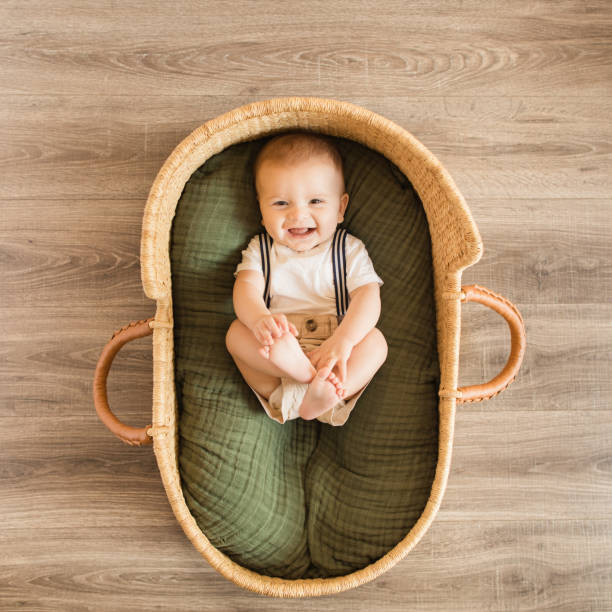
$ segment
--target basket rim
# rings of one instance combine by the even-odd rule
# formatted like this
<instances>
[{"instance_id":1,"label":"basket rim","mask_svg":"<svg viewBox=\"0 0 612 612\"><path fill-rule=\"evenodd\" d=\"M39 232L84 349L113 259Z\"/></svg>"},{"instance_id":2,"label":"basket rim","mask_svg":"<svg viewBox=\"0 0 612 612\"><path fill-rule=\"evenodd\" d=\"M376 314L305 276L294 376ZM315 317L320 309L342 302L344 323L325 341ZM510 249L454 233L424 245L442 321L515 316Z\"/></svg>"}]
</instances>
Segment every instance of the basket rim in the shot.
<instances>
[{"instance_id":1,"label":"basket rim","mask_svg":"<svg viewBox=\"0 0 612 612\"><path fill-rule=\"evenodd\" d=\"M349 102L314 97L288 97L254 102L232 110L206 122L192 132L174 149L160 170L151 188L145 209L141 240L141 273L145 293L157 302L156 320L170 323L165 327L155 327L153 334L153 430L154 449L163 483L175 516L193 545L219 573L243 588L265 595L277 597L310 597L340 592L369 582L392 567L418 543L433 521L441 503L450 470L456 401L460 324L460 287L462 270L478 261L482 253L482 245L478 231L464 200L450 176L436 158L413 136L403 128L378 114ZM410 151L409 161L416 170L420 184L442 198L439 212L434 205L428 215L428 223L450 223L462 241L461 248L441 250L437 261L434 251L435 300L440 368L438 459L428 501L417 521L401 541L379 559L365 567L345 575L326 578L300 579L271 578L237 564L211 544L188 509L182 491L178 469L178 448L177 401L174 384L174 355L171 277L169 252L171 227L177 203L185 183L196 168L217 152L237 143L292 129L301 121L320 127L317 121L331 118L335 121L323 127L332 135L343 136L342 129L367 146L370 132L382 137L381 146L389 153L404 147ZM403 172L406 165L396 164ZM434 234L432 230L432 250L434 246Z\"/></svg>"},{"instance_id":2,"label":"basket rim","mask_svg":"<svg viewBox=\"0 0 612 612\"><path fill-rule=\"evenodd\" d=\"M185 137L173 150L160 169L150 189L145 208L141 240L141 279L146 295L157 300L167 289L165 281L170 275L169 264L160 253L159 245L165 242L156 230L157 216L163 214L173 216L181 191L192 172L214 154L205 145L211 141L231 133L231 141L225 141L219 150L238 143L263 137L275 131L265 125L271 117L295 114L308 113L334 119L334 130L344 120L347 124L358 122L363 129L380 132L391 141L394 149L406 149L410 151L413 165L422 165L429 172L422 190L416 186L426 211L431 229L438 219L428 213L426 191L436 182L452 206L453 222L460 231L466 249L456 259L454 270L461 270L476 263L482 256L483 247L479 232L465 201L451 176L433 153L407 130L381 115L350 102L324 98L292 96L252 102L222 114L202 124ZM164 208L169 189L177 195L171 211ZM414 178L405 172L400 160L387 155L415 185ZM368 146L365 138L352 138ZM187 163L191 171L180 173ZM333 135L343 136L339 131Z\"/></svg>"}]
</instances>

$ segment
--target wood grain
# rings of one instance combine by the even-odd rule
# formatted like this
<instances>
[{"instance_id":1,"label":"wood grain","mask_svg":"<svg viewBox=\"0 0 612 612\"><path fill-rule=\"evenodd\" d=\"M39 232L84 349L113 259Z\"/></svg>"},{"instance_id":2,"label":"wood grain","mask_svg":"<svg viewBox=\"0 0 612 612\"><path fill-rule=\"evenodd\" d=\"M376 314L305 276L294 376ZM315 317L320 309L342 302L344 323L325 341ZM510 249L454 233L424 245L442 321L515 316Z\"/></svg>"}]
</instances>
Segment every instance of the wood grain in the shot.
<instances>
[{"instance_id":1,"label":"wood grain","mask_svg":"<svg viewBox=\"0 0 612 612\"><path fill-rule=\"evenodd\" d=\"M478 609L561 610L567 612L609 609L612 599L606 581L612 521L597 521L586 526L582 521L544 521L436 522L412 554L375 581L341 594L306 600L277 600L241 591L199 560L197 552L169 530L163 531L150 526L125 528L119 526L68 528L55 529L43 538L29 530L16 529L2 539L4 550L20 552L19 559L4 575L4 599L13 609L40 610L55 609L60 601L64 609L119 610L152 609L155 602L163 602L167 610L319 610L368 612L373 609L397 612L404 610L456 610L468 612Z\"/></svg>"},{"instance_id":2,"label":"wood grain","mask_svg":"<svg viewBox=\"0 0 612 612\"><path fill-rule=\"evenodd\" d=\"M612 363L611 340L612 332L612 308L609 304L532 305L519 303L518 306L526 323L527 347L520 375L520 384L513 383L505 392L489 402L468 404L459 408L461 412L486 412L504 410L533 410L537 411L560 410L599 410L607 412L610 408L609 399L612 392L612 383L608 377ZM462 313L462 339L460 351L460 385L464 386L486 382L498 374L508 359L510 348L510 336L507 325L501 317L481 306L469 304ZM491 288L495 285L485 280L484 285Z\"/></svg>"},{"instance_id":3,"label":"wood grain","mask_svg":"<svg viewBox=\"0 0 612 612\"><path fill-rule=\"evenodd\" d=\"M42 0L36 4L7 0L0 4L0 236L1 385L0 401L0 608L8 610L377 610L606 611L612 609L612 381L612 270L610 265L612 112L612 6L605 0L464 0L460 3L397 0L341 2L214 2L130 0L101 4L64 0ZM467 201L485 244L481 262L463 272L463 284L481 284L517 303L527 326L527 352L520 376L506 391L488 402L461 406L457 413L452 466L447 491L436 520L413 553L374 582L338 595L312 600L275 600L248 593L223 578L201 558L173 518L152 450L123 446L99 423L92 404L92 375L101 350L116 328L154 315L154 305L143 293L138 265L143 204L157 172L174 147L197 126L244 103L287 95L330 97L359 104L407 128L441 160ZM477 384L495 376L507 358L509 335L504 320L481 306L469 304L463 309L459 384ZM117 356L109 381L110 406L130 425L149 423L152 388L151 338L128 344Z\"/></svg>"},{"instance_id":4,"label":"wood grain","mask_svg":"<svg viewBox=\"0 0 612 612\"><path fill-rule=\"evenodd\" d=\"M600 119L612 116L612 104L608 97L572 99L492 96L482 97L400 97L397 91L383 99L358 96L349 100L389 118L413 133L444 163L466 199L512 199L605 198L612 189L612 179L609 172L612 135L611 124ZM0 199L66 200L139 199L143 206L155 175L173 148L193 130L206 121L256 98L227 96L151 96L147 90L143 96L82 95L0 95L0 120L11 126L0 145L3 179L0 185ZM17 107L21 110L17 117L12 110Z\"/></svg>"},{"instance_id":5,"label":"wood grain","mask_svg":"<svg viewBox=\"0 0 612 612\"><path fill-rule=\"evenodd\" d=\"M313 2L297 11L280 11L272 0L256 3L244 2L239 12L222 3L207 3L205 9L196 3L182 2L161 12L143 10L141 3L118 4L102 18L97 11L72 12L67 1L37 18L10 2L3 11L14 26L5 35L2 58L10 92L68 93L80 94L84 87L94 96L116 91L137 95L155 85L158 94L202 94L202 80L219 95L284 95L289 74L295 95L312 95L318 88L334 98L361 87L373 88L378 96L401 95L546 95L553 84L557 93L601 97L610 92L606 83L610 17L603 2L589 4L589 14L578 2L568 3L565 12L555 4L542 2L534 15L530 15L534 2L525 1L500 11L498 2L466 3L461 9L431 10L431 3L385 2L381 11L365 1L350 7L353 17L348 24L345 5ZM170 19L174 30L166 28Z\"/></svg>"}]
</instances>

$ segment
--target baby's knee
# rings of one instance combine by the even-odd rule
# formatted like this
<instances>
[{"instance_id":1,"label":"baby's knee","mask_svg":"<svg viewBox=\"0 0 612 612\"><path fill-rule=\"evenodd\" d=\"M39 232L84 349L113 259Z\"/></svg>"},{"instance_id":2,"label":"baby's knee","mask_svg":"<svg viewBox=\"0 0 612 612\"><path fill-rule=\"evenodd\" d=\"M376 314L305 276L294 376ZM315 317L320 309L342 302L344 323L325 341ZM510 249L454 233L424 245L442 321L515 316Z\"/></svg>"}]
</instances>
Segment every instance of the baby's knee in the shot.
<instances>
[{"instance_id":1,"label":"baby's knee","mask_svg":"<svg viewBox=\"0 0 612 612\"><path fill-rule=\"evenodd\" d=\"M230 325L226 333L225 340L226 347L229 352L233 354L233 348L235 345L235 340L239 325L242 323L236 318Z\"/></svg>"},{"instance_id":2,"label":"baby's knee","mask_svg":"<svg viewBox=\"0 0 612 612\"><path fill-rule=\"evenodd\" d=\"M371 331L372 338L375 343L375 345L380 353L383 361L386 359L388 352L388 345L383 333L377 328L373 328Z\"/></svg>"},{"instance_id":3,"label":"baby's knee","mask_svg":"<svg viewBox=\"0 0 612 612\"><path fill-rule=\"evenodd\" d=\"M387 343L385 338L382 332L377 327L373 327L369 334L371 342L375 342L377 346L381 346L387 347Z\"/></svg>"}]
</instances>

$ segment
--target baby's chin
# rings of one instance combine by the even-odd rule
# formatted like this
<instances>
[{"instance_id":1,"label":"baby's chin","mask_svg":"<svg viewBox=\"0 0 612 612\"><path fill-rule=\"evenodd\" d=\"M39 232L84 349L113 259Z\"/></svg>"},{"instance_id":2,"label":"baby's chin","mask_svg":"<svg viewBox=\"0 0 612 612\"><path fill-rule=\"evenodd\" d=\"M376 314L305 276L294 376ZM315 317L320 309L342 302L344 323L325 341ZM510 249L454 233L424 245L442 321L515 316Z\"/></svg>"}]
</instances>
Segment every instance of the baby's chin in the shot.
<instances>
[{"instance_id":1,"label":"baby's chin","mask_svg":"<svg viewBox=\"0 0 612 612\"><path fill-rule=\"evenodd\" d=\"M316 247L322 241L317 241L310 243L306 244L299 244L291 243L284 241L280 241L280 244L296 252L305 252L310 250Z\"/></svg>"}]
</instances>

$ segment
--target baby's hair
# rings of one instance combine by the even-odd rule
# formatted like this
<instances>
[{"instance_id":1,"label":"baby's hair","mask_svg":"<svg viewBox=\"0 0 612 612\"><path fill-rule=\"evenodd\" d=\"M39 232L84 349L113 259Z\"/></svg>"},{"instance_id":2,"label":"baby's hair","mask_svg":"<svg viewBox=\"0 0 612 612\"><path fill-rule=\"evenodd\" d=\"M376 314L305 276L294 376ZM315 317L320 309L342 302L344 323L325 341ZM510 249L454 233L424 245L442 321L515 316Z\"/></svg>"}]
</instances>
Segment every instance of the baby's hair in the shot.
<instances>
[{"instance_id":1,"label":"baby's hair","mask_svg":"<svg viewBox=\"0 0 612 612\"><path fill-rule=\"evenodd\" d=\"M342 158L338 150L331 140L325 136L307 131L294 131L276 136L267 142L258 153L254 163L254 180L256 180L259 169L264 161L282 161L290 164L300 162L315 156L327 156L340 173L344 182Z\"/></svg>"}]
</instances>

